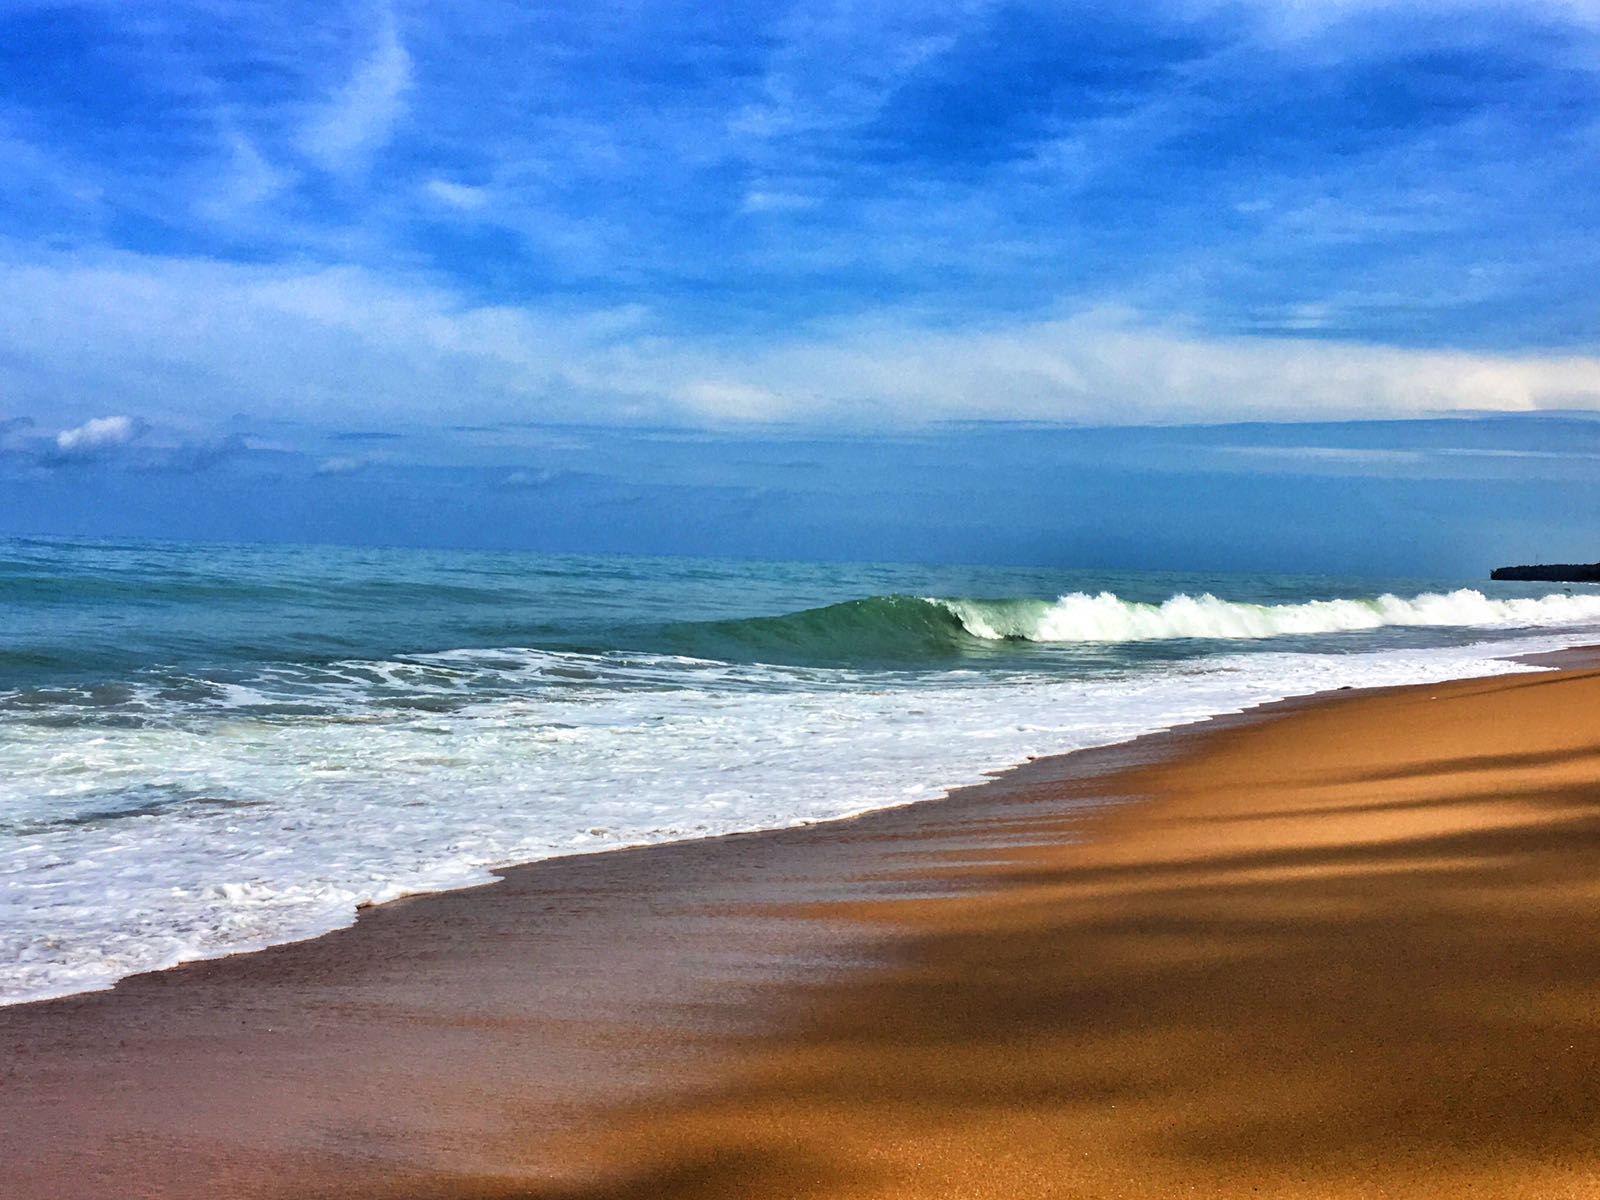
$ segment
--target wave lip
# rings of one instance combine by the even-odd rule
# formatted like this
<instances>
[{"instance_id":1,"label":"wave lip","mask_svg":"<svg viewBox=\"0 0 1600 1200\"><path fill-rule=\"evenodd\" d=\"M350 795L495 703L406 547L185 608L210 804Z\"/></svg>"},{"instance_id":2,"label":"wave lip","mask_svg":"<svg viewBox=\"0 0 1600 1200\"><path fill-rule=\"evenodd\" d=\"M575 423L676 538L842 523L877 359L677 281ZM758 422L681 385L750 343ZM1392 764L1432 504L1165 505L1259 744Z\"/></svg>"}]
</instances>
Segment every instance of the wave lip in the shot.
<instances>
[{"instance_id":1,"label":"wave lip","mask_svg":"<svg viewBox=\"0 0 1600 1200\"><path fill-rule=\"evenodd\" d=\"M1181 593L1159 603L1127 601L1110 592L1066 594L1055 601L981 601L928 598L927 602L951 612L970 636L986 641L1017 640L1040 643L1129 642L1188 638L1239 640L1366 630L1390 626L1439 627L1542 627L1600 622L1600 595L1553 594L1535 598L1493 599L1472 588L1445 593L1426 593L1406 599L1389 593L1370 599L1333 599L1284 604L1256 604L1224 600L1207 592L1196 597Z\"/></svg>"},{"instance_id":2,"label":"wave lip","mask_svg":"<svg viewBox=\"0 0 1600 1200\"><path fill-rule=\"evenodd\" d=\"M1108 645L1182 639L1237 641L1376 630L1387 626L1475 629L1543 628L1600 623L1600 593L1550 594L1540 597L1496 599L1472 588L1448 592L1325 599L1274 604L1227 600L1210 593L1174 595L1160 602L1127 600L1110 591L1072 593L1055 598L968 599L899 595L875 596L773 616L660 626L659 638L670 651L716 661L814 663L845 665L913 663L956 657L980 648L1007 642Z\"/></svg>"}]
</instances>

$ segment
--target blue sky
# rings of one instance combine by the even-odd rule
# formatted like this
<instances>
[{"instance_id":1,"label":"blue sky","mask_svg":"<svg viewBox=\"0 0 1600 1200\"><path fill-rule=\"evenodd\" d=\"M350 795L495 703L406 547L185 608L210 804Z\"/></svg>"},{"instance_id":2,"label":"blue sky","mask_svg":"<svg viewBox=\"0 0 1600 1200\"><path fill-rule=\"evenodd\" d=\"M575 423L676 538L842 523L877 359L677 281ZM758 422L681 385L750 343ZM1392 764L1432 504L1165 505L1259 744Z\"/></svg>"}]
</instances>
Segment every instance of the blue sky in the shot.
<instances>
[{"instance_id":1,"label":"blue sky","mask_svg":"<svg viewBox=\"0 0 1600 1200\"><path fill-rule=\"evenodd\" d=\"M1600 10L1589 2L1484 3L838 4L167 2L0 3L0 530L818 556L1300 567L1317 541L1346 569L1385 567L1400 544L1433 569L1474 569L1536 543L1553 555L1593 558L1600 395Z\"/></svg>"}]
</instances>

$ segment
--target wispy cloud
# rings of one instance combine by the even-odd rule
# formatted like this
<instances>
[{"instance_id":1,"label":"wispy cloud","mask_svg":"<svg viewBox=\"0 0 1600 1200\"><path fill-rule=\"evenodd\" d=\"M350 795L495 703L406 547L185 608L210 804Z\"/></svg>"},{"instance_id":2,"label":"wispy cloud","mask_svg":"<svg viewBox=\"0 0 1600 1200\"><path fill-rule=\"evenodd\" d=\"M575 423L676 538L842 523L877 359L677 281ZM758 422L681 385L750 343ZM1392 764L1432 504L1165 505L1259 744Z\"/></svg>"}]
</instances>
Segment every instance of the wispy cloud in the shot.
<instances>
[{"instance_id":1,"label":"wispy cloud","mask_svg":"<svg viewBox=\"0 0 1600 1200\"><path fill-rule=\"evenodd\" d=\"M1307 460L1337 464L1381 465L1412 464L1422 460L1425 452L1419 450L1360 447L1268 445L1223 445L1215 448L1218 452L1255 458ZM1448 451L1434 451L1441 454Z\"/></svg>"},{"instance_id":2,"label":"wispy cloud","mask_svg":"<svg viewBox=\"0 0 1600 1200\"><path fill-rule=\"evenodd\" d=\"M852 3L611 10L475 0L447 9L300 0L247 8L219 37L211 4L187 1L164 6L82 5L47 39L53 5L8 13L29 53L0 84L0 297L21 318L0 329L0 383L18 410L55 423L99 417L103 398L196 428L233 409L367 427L452 406L464 421L543 420L900 428L948 419L1149 422L1594 406L1594 299L1600 252L1591 199L1600 181L1600 42L1590 6L1579 3L1185 3L1166 6Z\"/></svg>"},{"instance_id":3,"label":"wispy cloud","mask_svg":"<svg viewBox=\"0 0 1600 1200\"><path fill-rule=\"evenodd\" d=\"M485 188L436 178L429 180L423 188L431 198L452 209L471 212L483 209L490 201L490 191Z\"/></svg>"},{"instance_id":4,"label":"wispy cloud","mask_svg":"<svg viewBox=\"0 0 1600 1200\"><path fill-rule=\"evenodd\" d=\"M506 475L500 483L504 488L517 490L539 490L547 487L565 477L565 472L549 469L535 469L533 470L516 470Z\"/></svg>"},{"instance_id":5,"label":"wispy cloud","mask_svg":"<svg viewBox=\"0 0 1600 1200\"><path fill-rule=\"evenodd\" d=\"M253 218L260 208L292 188L299 178L295 172L269 162L255 142L236 129L226 133L226 168L217 185L203 189L196 205L198 213L208 221L235 222Z\"/></svg>"},{"instance_id":6,"label":"wispy cloud","mask_svg":"<svg viewBox=\"0 0 1600 1200\"><path fill-rule=\"evenodd\" d=\"M340 442L390 442L402 440L405 435L390 431L362 430L353 430L349 431L336 431L328 434L329 440Z\"/></svg>"},{"instance_id":7,"label":"wispy cloud","mask_svg":"<svg viewBox=\"0 0 1600 1200\"><path fill-rule=\"evenodd\" d=\"M677 333L637 310L564 311L477 303L457 293L353 270L312 272L124 257L100 266L45 264L0 268L0 303L36 319L0 331L0 347L25 392L42 396L103 394L111 386L146 413L192 424L215 421L218 394L260 415L348 426L381 412L391 421L432 417L444 395L458 418L721 426L782 424L842 429L911 428L949 420L1012 420L1112 424L1416 416L1450 412L1600 409L1600 358L1561 354L1502 354L1406 349L1327 339L1222 337L1113 307L1045 321L1020 320L974 329L947 329L892 310L771 337L709 340Z\"/></svg>"},{"instance_id":8,"label":"wispy cloud","mask_svg":"<svg viewBox=\"0 0 1600 1200\"><path fill-rule=\"evenodd\" d=\"M348 79L309 122L303 134L303 145L308 153L330 171L344 172L362 165L369 154L387 142L404 109L406 95L412 83L412 58L401 41L394 12L386 11L380 23L372 50L358 63Z\"/></svg>"},{"instance_id":9,"label":"wispy cloud","mask_svg":"<svg viewBox=\"0 0 1600 1200\"><path fill-rule=\"evenodd\" d=\"M324 459L317 463L314 470L315 475L346 475L361 471L370 464L367 459L354 456L333 456Z\"/></svg>"},{"instance_id":10,"label":"wispy cloud","mask_svg":"<svg viewBox=\"0 0 1600 1200\"><path fill-rule=\"evenodd\" d=\"M778 213L802 211L816 206L819 202L815 197L785 190L768 190L758 187L747 191L741 204L741 211L748 213Z\"/></svg>"}]
</instances>

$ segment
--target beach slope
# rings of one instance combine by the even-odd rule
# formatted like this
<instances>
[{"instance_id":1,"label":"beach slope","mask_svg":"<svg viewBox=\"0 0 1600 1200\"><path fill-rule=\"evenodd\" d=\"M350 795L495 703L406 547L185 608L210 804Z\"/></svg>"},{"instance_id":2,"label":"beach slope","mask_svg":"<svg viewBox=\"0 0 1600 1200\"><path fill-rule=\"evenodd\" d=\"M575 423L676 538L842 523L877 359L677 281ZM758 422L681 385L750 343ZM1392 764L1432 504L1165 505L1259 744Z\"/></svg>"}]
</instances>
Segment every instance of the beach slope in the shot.
<instances>
[{"instance_id":1,"label":"beach slope","mask_svg":"<svg viewBox=\"0 0 1600 1200\"><path fill-rule=\"evenodd\" d=\"M0 1092L0 1177L10 1195L481 1197L729 1197L1600 1196L1600 671L1571 670L1315 699L1191 728L1117 750L1050 760L948 800L821 827L535 865L492 887L389 906L330 938L126 981L115 992L0 1011L0 1044L12 1054Z\"/></svg>"},{"instance_id":2,"label":"beach slope","mask_svg":"<svg viewBox=\"0 0 1600 1200\"><path fill-rule=\"evenodd\" d=\"M1330 699L1195 739L1191 752L1099 784L1139 801L1103 812L1085 845L1058 838L1018 850L990 870L990 888L958 899L856 907L858 919L909 929L901 965L832 988L798 1037L752 1062L740 1079L694 1106L640 1112L624 1141L605 1150L612 1163L654 1157L627 1194L893 1197L1408 1196L1600 1196L1600 676L1569 671Z\"/></svg>"}]
</instances>

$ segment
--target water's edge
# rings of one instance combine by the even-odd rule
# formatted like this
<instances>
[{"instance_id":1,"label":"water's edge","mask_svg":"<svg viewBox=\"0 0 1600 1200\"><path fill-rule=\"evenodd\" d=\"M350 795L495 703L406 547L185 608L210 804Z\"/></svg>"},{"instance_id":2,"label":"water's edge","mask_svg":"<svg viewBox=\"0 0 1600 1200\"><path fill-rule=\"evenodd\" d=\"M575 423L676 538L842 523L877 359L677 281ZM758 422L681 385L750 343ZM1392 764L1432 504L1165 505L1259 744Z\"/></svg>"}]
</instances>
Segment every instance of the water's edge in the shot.
<instances>
[{"instance_id":1,"label":"water's edge","mask_svg":"<svg viewBox=\"0 0 1600 1200\"><path fill-rule=\"evenodd\" d=\"M56 994L0 1003L0 1008L15 1011L111 992L153 976L166 977L193 966L268 953L276 949L316 942L352 931L367 915L394 907L491 888L512 875L590 859L691 845L713 846L719 843L780 836L811 826L837 826L871 816L961 801L979 801L1003 791L1034 788L1087 774L1097 776L1183 752L1191 739L1220 729L1270 720L1290 711L1347 695L1367 695L1487 676L1452 674L1425 681L1357 687L1343 686L1266 699L1245 708L1215 712L1115 740L1037 756L984 771L979 779L951 783L939 795L890 804L877 804L820 819L714 833L709 835L637 842L492 864L483 868L483 878L453 886L413 890L355 908L344 923L297 937L288 937L209 954L198 954L154 970L129 973L102 987L77 988ZM1552 649L1496 656L1512 668L1504 673L1557 671L1600 667L1600 646L1585 641Z\"/></svg>"}]
</instances>

